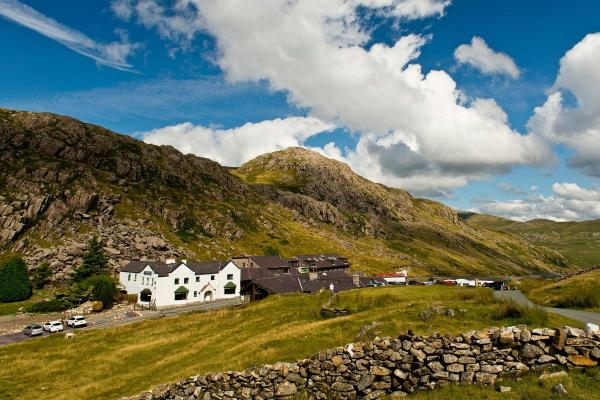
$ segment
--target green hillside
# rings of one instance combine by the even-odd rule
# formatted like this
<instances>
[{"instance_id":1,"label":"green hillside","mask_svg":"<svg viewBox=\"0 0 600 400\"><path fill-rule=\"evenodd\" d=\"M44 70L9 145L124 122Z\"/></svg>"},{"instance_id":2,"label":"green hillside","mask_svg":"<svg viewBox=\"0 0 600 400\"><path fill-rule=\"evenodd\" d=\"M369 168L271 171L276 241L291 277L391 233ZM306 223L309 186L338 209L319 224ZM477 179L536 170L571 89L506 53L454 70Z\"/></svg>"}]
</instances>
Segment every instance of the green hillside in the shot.
<instances>
[{"instance_id":1,"label":"green hillside","mask_svg":"<svg viewBox=\"0 0 600 400\"><path fill-rule=\"evenodd\" d=\"M559 252L571 262L585 268L591 266L600 265L600 220L596 220L576 222L560 222L538 219L525 222L518 222L499 217L479 214L462 213L461 217L469 224L491 230L516 234L533 243L550 248Z\"/></svg>"},{"instance_id":2,"label":"green hillside","mask_svg":"<svg viewBox=\"0 0 600 400\"><path fill-rule=\"evenodd\" d=\"M155 146L67 117L46 113L19 112L3 109L0 113L0 160L4 167L0 171L0 252L22 253L31 268L48 261L57 281L65 280L81 259L82 250L92 235L97 235L105 244L111 267L115 271L132 259L143 258L161 260L174 257L199 260L224 259L241 254L262 254L266 248L276 249L284 256L311 253L335 252L349 257L354 269L369 273L391 272L406 267L414 274L504 275L559 274L575 268L558 253L513 235L474 227L461 221L455 211L437 202L415 198L403 190L389 188L360 177L344 164L308 150L293 148L261 156L237 169L226 168L208 159L183 154L169 146Z\"/></svg>"}]
</instances>

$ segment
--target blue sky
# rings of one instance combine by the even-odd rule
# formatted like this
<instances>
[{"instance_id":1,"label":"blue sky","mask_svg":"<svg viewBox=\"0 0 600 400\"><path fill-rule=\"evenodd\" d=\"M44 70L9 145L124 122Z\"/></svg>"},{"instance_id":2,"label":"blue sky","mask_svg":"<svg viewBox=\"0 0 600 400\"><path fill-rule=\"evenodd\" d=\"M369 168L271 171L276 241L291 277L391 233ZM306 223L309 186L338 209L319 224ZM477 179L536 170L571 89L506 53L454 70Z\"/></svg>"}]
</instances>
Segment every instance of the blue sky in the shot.
<instances>
[{"instance_id":1,"label":"blue sky","mask_svg":"<svg viewBox=\"0 0 600 400\"><path fill-rule=\"evenodd\" d=\"M370 2L335 0L331 9L320 10L316 1L300 0L290 9L277 11L277 2L222 0L185 0L156 2L149 0L80 1L0 0L0 44L4 53L0 68L0 103L2 107L67 114L156 144L168 144L233 166L263 151L271 151L290 145L305 145L350 164L359 173L388 185L406 188L417 195L430 197L459 209L480 210L518 219L549 218L560 220L600 218L600 193L598 185L600 162L591 148L600 143L600 124L594 115L600 102L585 87L600 89L599 75L584 75L600 62L600 51L594 35L600 31L600 1L549 1L385 0ZM420 66L422 75L418 80L408 73L411 64ZM548 109L535 118L539 123L527 126L537 107ZM561 106L550 108L553 93L563 97ZM405 52L389 50L408 37ZM301 21L309 21L315 25L303 35ZM455 85L456 100L447 92L448 81ZM340 49L358 51L356 62ZM443 71L442 80L426 74L432 71ZM579 55L565 56L579 43ZM420 115L435 122L429 125L418 120ZM455 55L462 44L465 57ZM476 98L496 101L478 103Z\"/></svg>"}]
</instances>

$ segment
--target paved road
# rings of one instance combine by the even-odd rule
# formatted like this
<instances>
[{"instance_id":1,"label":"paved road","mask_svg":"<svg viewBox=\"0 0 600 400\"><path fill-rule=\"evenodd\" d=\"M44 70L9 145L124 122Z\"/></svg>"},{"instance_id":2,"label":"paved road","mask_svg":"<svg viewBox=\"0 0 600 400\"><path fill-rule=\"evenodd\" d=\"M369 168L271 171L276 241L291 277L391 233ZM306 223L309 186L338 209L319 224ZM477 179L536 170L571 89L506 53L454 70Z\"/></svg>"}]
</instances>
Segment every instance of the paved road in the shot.
<instances>
[{"instance_id":1,"label":"paved road","mask_svg":"<svg viewBox=\"0 0 600 400\"><path fill-rule=\"evenodd\" d=\"M593 323L600 326L600 313L583 311L579 310L547 307L542 307L545 311L557 314L585 323ZM512 300L518 303L533 307L537 305L528 300L522 292L517 290L513 290L509 291L495 291L494 296L499 299L505 299Z\"/></svg>"},{"instance_id":2,"label":"paved road","mask_svg":"<svg viewBox=\"0 0 600 400\"><path fill-rule=\"evenodd\" d=\"M125 318L116 320L111 318L97 320L92 325L82 328L78 328L75 330L86 330L99 329L118 326L151 319L155 319L187 313L195 311L206 311L220 308L236 306L242 304L241 300L237 299L219 300L208 303L202 303L186 306L176 307L154 311L144 311L145 314L140 316L133 314ZM22 334L21 332L7 335L0 336L0 346L41 337L46 337L51 335L62 334L73 331L73 328L65 327L65 331L61 333L52 333L44 332L42 336L31 338Z\"/></svg>"}]
</instances>

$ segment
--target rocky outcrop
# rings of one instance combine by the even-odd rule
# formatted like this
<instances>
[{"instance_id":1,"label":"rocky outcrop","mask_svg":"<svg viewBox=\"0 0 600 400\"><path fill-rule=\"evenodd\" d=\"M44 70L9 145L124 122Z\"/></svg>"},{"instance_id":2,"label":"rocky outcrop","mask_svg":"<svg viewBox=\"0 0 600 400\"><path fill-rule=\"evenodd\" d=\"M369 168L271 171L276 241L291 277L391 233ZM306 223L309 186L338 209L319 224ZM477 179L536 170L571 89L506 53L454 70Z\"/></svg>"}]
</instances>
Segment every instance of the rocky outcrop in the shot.
<instances>
[{"instance_id":1,"label":"rocky outcrop","mask_svg":"<svg viewBox=\"0 0 600 400\"><path fill-rule=\"evenodd\" d=\"M429 390L452 383L464 385L476 384L493 385L502 378L557 366L567 368L596 366L600 360L600 334L569 327L558 329L530 329L524 325L510 328L494 328L482 331L471 331L455 337L448 335L417 336L410 333L393 338L382 338L366 343L356 343L322 352L309 358L292 363L281 363L263 366L239 372L225 372L192 377L176 383L162 386L150 392L129 398L128 400L215 399L290 399L301 393L312 399L377 399L385 396L402 397L417 390Z\"/></svg>"}]
</instances>

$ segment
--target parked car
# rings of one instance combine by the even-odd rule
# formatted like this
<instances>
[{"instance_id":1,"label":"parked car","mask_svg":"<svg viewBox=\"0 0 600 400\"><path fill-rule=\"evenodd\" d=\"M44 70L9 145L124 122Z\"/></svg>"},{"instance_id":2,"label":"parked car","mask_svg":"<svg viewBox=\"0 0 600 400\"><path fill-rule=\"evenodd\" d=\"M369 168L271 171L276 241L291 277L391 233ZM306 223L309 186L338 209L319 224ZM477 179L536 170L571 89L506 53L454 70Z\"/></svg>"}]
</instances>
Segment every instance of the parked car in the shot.
<instances>
[{"instance_id":1,"label":"parked car","mask_svg":"<svg viewBox=\"0 0 600 400\"><path fill-rule=\"evenodd\" d=\"M61 321L56 320L54 321L50 321L44 324L43 327L44 330L50 332L57 332L62 331L64 330L64 326Z\"/></svg>"},{"instance_id":2,"label":"parked car","mask_svg":"<svg viewBox=\"0 0 600 400\"><path fill-rule=\"evenodd\" d=\"M31 324L33 325L28 325L24 328L23 333L25 335L30 336L30 337L43 335L43 329L42 325L36 324Z\"/></svg>"},{"instance_id":3,"label":"parked car","mask_svg":"<svg viewBox=\"0 0 600 400\"><path fill-rule=\"evenodd\" d=\"M71 316L67 321L67 326L69 326L73 328L83 327L87 325L87 322L84 316Z\"/></svg>"}]
</instances>

